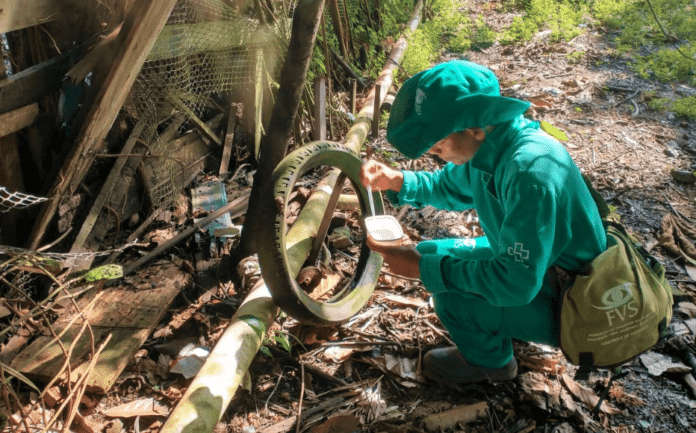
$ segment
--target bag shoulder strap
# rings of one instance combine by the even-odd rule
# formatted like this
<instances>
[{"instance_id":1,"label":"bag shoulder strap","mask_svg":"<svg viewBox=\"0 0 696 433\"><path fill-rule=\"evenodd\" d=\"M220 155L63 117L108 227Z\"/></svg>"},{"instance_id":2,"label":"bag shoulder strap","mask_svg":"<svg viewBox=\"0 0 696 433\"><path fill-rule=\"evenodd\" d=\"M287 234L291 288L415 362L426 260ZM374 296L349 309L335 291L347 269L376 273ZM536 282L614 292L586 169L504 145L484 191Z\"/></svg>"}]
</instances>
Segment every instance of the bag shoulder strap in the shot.
<instances>
[{"instance_id":1,"label":"bag shoulder strap","mask_svg":"<svg viewBox=\"0 0 696 433\"><path fill-rule=\"evenodd\" d=\"M592 185L589 176L583 173L582 177L597 207L601 218L605 222L609 216L612 212L611 209L603 197Z\"/></svg>"}]
</instances>

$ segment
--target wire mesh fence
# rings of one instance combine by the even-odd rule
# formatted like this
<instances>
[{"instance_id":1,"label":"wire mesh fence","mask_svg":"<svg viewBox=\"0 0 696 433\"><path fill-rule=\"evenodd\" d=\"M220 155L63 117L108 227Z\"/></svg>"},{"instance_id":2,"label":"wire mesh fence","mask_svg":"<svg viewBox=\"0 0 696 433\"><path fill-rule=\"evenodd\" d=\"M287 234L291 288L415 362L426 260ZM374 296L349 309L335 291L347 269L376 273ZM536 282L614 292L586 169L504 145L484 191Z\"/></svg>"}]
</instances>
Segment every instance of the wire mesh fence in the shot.
<instances>
[{"instance_id":1,"label":"wire mesh fence","mask_svg":"<svg viewBox=\"0 0 696 433\"><path fill-rule=\"evenodd\" d=\"M184 186L178 173L180 168L176 162L166 157L170 151L171 141L161 139L162 126L171 121L173 112L184 113L188 118L181 130L198 121L205 121L213 111L224 111L225 107L219 107L218 95L254 85L257 80L271 82L277 78L290 31L293 2L278 2L279 13L273 23L265 24L248 16L225 3L215 0L182 0L177 3L138 76L127 103L129 114L147 122L138 140L147 146L152 156L164 156L152 165L152 178L156 180L149 193L155 207L170 202Z\"/></svg>"},{"instance_id":2,"label":"wire mesh fence","mask_svg":"<svg viewBox=\"0 0 696 433\"><path fill-rule=\"evenodd\" d=\"M0 185L0 213L6 213L15 209L24 209L30 206L50 200L43 197L38 197L17 192L10 191L6 188Z\"/></svg>"},{"instance_id":3,"label":"wire mesh fence","mask_svg":"<svg viewBox=\"0 0 696 433\"><path fill-rule=\"evenodd\" d=\"M281 0L270 2L260 2L261 10L251 7L244 8L227 0L179 0L175 6L139 73L121 113L143 125L138 130L136 140L147 148L148 183L147 192L151 212L173 202L191 180L181 175L181 163L171 156L174 139L164 133L173 128L182 133L230 109L221 105L221 101L238 91L250 91L261 82L268 95L275 91L291 34L293 13L298 0ZM334 37L336 28L341 27L350 35L354 22L367 23L379 4L376 0L334 0L326 4L326 22L332 30L329 37ZM0 185L0 214L36 205L51 199L11 191ZM116 22L122 18L108 15L116 13L116 8L110 8L100 0L92 6L99 22ZM345 36L353 43L350 52L357 52L356 45L365 43L366 37L357 33L355 38ZM337 16L328 12L333 3L338 12L342 25L332 22ZM10 247L0 246L0 264L4 254L14 254ZM68 265L76 259L65 256L59 259ZM131 176L121 173L122 182L132 182Z\"/></svg>"}]
</instances>

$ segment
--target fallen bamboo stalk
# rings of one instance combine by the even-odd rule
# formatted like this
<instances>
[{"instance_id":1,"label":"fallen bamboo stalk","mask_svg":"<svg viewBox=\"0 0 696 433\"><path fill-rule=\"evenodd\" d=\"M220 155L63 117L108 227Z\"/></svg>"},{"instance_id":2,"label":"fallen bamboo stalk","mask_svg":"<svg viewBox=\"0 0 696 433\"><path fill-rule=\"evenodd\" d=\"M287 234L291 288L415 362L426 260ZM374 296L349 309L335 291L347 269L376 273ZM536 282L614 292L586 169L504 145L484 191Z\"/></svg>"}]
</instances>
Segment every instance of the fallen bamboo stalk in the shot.
<instances>
[{"instance_id":1,"label":"fallen bamboo stalk","mask_svg":"<svg viewBox=\"0 0 696 433\"><path fill-rule=\"evenodd\" d=\"M195 378L161 429L159 433L172 433L176 432L195 433L212 432L240 385L243 377L261 345L264 335L257 333L256 329L268 329L275 318L278 310L263 279L260 279L256 284L237 311ZM346 134L346 141L357 154L368 136L373 110L373 98L383 96L375 95L374 90L369 93L363 109L359 114L354 125ZM391 85L393 68L399 63L407 44L407 36L402 36L396 44L378 80L385 92ZM419 0L407 27L412 31L417 27L424 0ZM293 229L304 221L302 212L294 224ZM311 238L305 243L307 255L311 249ZM255 323L254 327L250 326L249 321ZM290 232L287 239L293 239ZM327 204L329 194L325 194Z\"/></svg>"}]
</instances>

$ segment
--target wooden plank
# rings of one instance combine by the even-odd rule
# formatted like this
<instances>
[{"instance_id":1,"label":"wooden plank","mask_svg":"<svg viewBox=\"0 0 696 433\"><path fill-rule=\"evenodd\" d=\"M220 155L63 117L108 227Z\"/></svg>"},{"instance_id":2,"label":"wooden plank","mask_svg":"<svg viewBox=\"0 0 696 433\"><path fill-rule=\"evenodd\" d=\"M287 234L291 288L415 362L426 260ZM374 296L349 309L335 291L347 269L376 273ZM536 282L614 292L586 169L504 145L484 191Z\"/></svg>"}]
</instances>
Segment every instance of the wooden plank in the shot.
<instances>
[{"instance_id":1,"label":"wooden plank","mask_svg":"<svg viewBox=\"0 0 696 433\"><path fill-rule=\"evenodd\" d=\"M233 145L234 133L236 122L238 106L237 103L231 103L228 115L228 119L221 160L219 174L222 178L227 174L231 157Z\"/></svg>"},{"instance_id":2,"label":"wooden plank","mask_svg":"<svg viewBox=\"0 0 696 433\"><path fill-rule=\"evenodd\" d=\"M0 137L3 137L19 131L33 124L38 116L39 112L39 108L38 103L32 104L4 114L0 114Z\"/></svg>"},{"instance_id":3,"label":"wooden plank","mask_svg":"<svg viewBox=\"0 0 696 433\"><path fill-rule=\"evenodd\" d=\"M105 289L92 310L84 316L93 329L95 348L111 333L111 338L92 371L87 388L91 392L104 393L110 388L161 319L180 290L191 282L191 276L185 273L172 263L164 262L139 274L131 284ZM47 382L55 377L64 363L65 359L59 344L52 336L40 336L11 362L12 367L41 382ZM69 321L78 313L73 307L64 311L54 325L57 333L66 330L60 341L67 348L77 339L71 360L72 380L86 373L92 348L92 342L87 331L77 338L83 322L80 318L68 328ZM78 300L78 305L83 311L99 292L95 289L88 292Z\"/></svg>"},{"instance_id":4,"label":"wooden plank","mask_svg":"<svg viewBox=\"0 0 696 433\"><path fill-rule=\"evenodd\" d=\"M176 0L144 0L134 3L120 33L123 37L121 48L113 60L112 65L86 118L84 125L62 167L48 195L50 197L69 197L75 192L92 163L95 153L108 133L133 85L141 68L156 39L173 9ZM29 249L36 249L40 242L61 201L51 200L44 203L29 237Z\"/></svg>"},{"instance_id":5,"label":"wooden plank","mask_svg":"<svg viewBox=\"0 0 696 433\"><path fill-rule=\"evenodd\" d=\"M4 33L58 20L75 13L75 0L3 0L0 9L0 33Z\"/></svg>"},{"instance_id":6,"label":"wooden plank","mask_svg":"<svg viewBox=\"0 0 696 433\"><path fill-rule=\"evenodd\" d=\"M322 141L326 140L327 134L326 122L327 118L326 113L326 79L323 77L318 77L314 84L314 119L315 121L313 137L315 141Z\"/></svg>"},{"instance_id":7,"label":"wooden plank","mask_svg":"<svg viewBox=\"0 0 696 433\"><path fill-rule=\"evenodd\" d=\"M254 130L255 156L258 160L260 153L261 142L263 131L262 106L263 108L263 74L264 62L263 49L259 47L256 52L256 66L255 71L256 73L255 82L254 105L255 103Z\"/></svg>"},{"instance_id":8,"label":"wooden plank","mask_svg":"<svg viewBox=\"0 0 696 433\"><path fill-rule=\"evenodd\" d=\"M113 201L120 202L121 197L114 197L112 192L117 182L122 185L132 181L134 176L135 170L131 170L131 175L122 179L122 170L131 157L130 157L142 131L146 124L141 120L134 128L124 146L121 152L126 155L119 157L113 167L99 194L92 205L92 207L79 232L71 248L70 252L74 253L92 250L97 251L100 243L99 241L92 243L90 236L101 214L102 209L107 204L109 200L113 200L110 204L114 204ZM94 258L92 255L85 255L77 266L77 269L88 269ZM138 159L137 164L141 163Z\"/></svg>"},{"instance_id":9,"label":"wooden plank","mask_svg":"<svg viewBox=\"0 0 696 433\"><path fill-rule=\"evenodd\" d=\"M57 92L61 88L63 78L69 69L71 64L70 55L63 55L31 67L4 79L0 80L0 113L8 112L39 101L44 96Z\"/></svg>"}]
</instances>

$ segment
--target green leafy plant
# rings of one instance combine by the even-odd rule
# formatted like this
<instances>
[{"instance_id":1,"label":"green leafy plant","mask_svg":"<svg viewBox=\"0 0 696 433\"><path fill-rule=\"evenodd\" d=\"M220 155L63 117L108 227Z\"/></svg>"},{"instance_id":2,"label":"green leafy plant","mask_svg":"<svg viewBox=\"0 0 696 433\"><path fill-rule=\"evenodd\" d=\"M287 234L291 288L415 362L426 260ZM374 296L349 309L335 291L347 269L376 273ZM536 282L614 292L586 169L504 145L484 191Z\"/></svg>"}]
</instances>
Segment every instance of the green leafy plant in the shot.
<instances>
[{"instance_id":1,"label":"green leafy plant","mask_svg":"<svg viewBox=\"0 0 696 433\"><path fill-rule=\"evenodd\" d=\"M501 43L509 44L522 40L528 40L541 29L547 29L551 31L550 36L551 40L570 40L580 34L582 30L579 26L590 11L588 2L581 0L576 1L570 0L528 0L517 4L524 7L526 14L521 17L515 17L510 27L504 31L500 39Z\"/></svg>"},{"instance_id":2,"label":"green leafy plant","mask_svg":"<svg viewBox=\"0 0 696 433\"><path fill-rule=\"evenodd\" d=\"M662 82L681 81L687 82L691 84L696 84L696 44L684 45L681 48L682 53L670 48L665 48L647 56L637 56L636 62L633 66L634 70L643 78L648 78L653 77ZM684 57L683 53L692 57L691 59Z\"/></svg>"},{"instance_id":3,"label":"green leafy plant","mask_svg":"<svg viewBox=\"0 0 696 433\"><path fill-rule=\"evenodd\" d=\"M691 0L650 0L650 3L636 0L595 0L592 8L594 17L602 24L619 31L616 36L617 52L622 53L632 53L635 59L634 70L644 78L654 78L663 82L680 81L696 84L696 34L693 30L696 26L696 4ZM648 54L634 54L638 50L648 49L652 52Z\"/></svg>"},{"instance_id":4,"label":"green leafy plant","mask_svg":"<svg viewBox=\"0 0 696 433\"><path fill-rule=\"evenodd\" d=\"M567 60L568 59L569 63L574 64L580 63L586 52L582 51L576 51L565 56Z\"/></svg>"},{"instance_id":5,"label":"green leafy plant","mask_svg":"<svg viewBox=\"0 0 696 433\"><path fill-rule=\"evenodd\" d=\"M293 335L284 331L279 331L275 330L267 331L265 324L257 318L250 315L239 318L251 327L262 342L259 350L266 355L272 358L272 354L269 348L270 345L279 344L291 355L292 347L290 337L294 338L304 349L304 347L301 342Z\"/></svg>"},{"instance_id":6,"label":"green leafy plant","mask_svg":"<svg viewBox=\"0 0 696 433\"><path fill-rule=\"evenodd\" d=\"M673 111L677 116L689 119L696 119L696 96L688 96L690 97L679 98L675 100L672 100L668 98L660 98L650 99L647 103L650 108L657 111Z\"/></svg>"},{"instance_id":7,"label":"green leafy plant","mask_svg":"<svg viewBox=\"0 0 696 433\"><path fill-rule=\"evenodd\" d=\"M678 116L690 119L696 119L696 96L691 96L678 99L673 104L671 108Z\"/></svg>"},{"instance_id":8,"label":"green leafy plant","mask_svg":"<svg viewBox=\"0 0 696 433\"><path fill-rule=\"evenodd\" d=\"M429 20L423 22L409 38L409 43L402 62L402 66L407 75L412 75L429 67L445 47L450 47L458 51L463 51L471 46L470 36L472 32L471 22L467 15L460 13L459 9L462 5L461 0L433 0L429 5L428 15L433 17Z\"/></svg>"}]
</instances>

